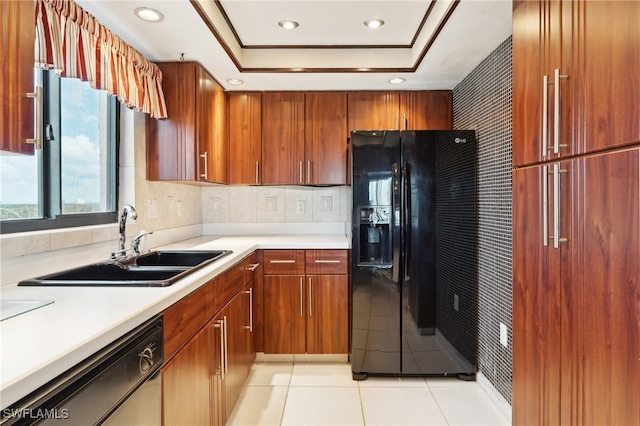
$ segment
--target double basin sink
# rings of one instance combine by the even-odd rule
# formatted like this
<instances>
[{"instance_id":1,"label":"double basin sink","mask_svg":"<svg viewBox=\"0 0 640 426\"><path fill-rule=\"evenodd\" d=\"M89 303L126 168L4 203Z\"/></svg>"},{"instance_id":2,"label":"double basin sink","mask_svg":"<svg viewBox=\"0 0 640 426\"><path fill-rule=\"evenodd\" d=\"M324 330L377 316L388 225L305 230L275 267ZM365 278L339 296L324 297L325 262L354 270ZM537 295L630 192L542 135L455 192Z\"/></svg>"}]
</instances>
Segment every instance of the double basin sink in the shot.
<instances>
[{"instance_id":1,"label":"double basin sink","mask_svg":"<svg viewBox=\"0 0 640 426\"><path fill-rule=\"evenodd\" d=\"M178 251L167 250L151 252L139 255L121 262L112 261L87 265L21 281L18 285L23 286L123 286L146 287L164 287L169 286L200 268L210 264L230 253L228 250L192 250Z\"/></svg>"}]
</instances>

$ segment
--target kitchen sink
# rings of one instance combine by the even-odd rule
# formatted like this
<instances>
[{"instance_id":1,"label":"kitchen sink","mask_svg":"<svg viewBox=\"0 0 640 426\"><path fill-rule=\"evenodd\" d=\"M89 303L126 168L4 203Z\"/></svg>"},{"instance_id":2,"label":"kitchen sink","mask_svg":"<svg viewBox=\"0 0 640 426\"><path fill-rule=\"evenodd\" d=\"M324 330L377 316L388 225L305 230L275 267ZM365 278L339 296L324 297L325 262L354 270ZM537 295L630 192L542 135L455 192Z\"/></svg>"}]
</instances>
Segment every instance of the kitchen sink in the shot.
<instances>
[{"instance_id":1,"label":"kitchen sink","mask_svg":"<svg viewBox=\"0 0 640 426\"><path fill-rule=\"evenodd\" d=\"M205 250L197 251L174 251L169 250L165 251L156 251L138 256L135 260L135 264L139 266L162 266L191 267L199 265L205 262L209 263L218 259L230 253L230 251L209 251Z\"/></svg>"},{"instance_id":2,"label":"kitchen sink","mask_svg":"<svg viewBox=\"0 0 640 426\"><path fill-rule=\"evenodd\" d=\"M198 269L232 252L230 251L156 251L127 259L125 263L109 262L91 264L21 281L18 285L23 286L124 286L147 287L163 287L168 286Z\"/></svg>"}]
</instances>

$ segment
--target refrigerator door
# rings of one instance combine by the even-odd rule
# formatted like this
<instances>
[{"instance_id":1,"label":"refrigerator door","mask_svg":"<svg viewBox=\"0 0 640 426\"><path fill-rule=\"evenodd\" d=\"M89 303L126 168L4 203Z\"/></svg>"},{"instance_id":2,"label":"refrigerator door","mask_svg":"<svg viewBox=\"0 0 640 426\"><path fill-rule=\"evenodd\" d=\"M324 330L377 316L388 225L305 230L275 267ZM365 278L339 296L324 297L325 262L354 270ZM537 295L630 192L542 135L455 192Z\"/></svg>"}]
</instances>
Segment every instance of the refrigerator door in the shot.
<instances>
[{"instance_id":1,"label":"refrigerator door","mask_svg":"<svg viewBox=\"0 0 640 426\"><path fill-rule=\"evenodd\" d=\"M405 272L401 287L402 357L402 374L415 375L458 375L473 374L474 366L464 358L456 347L476 344L458 341L459 328L467 328L468 324L458 324L458 317L466 313L455 311L453 294L449 294L451 289L460 286L475 286L475 276L460 277L458 271L468 266L475 268L476 259L471 255L474 247L466 247L466 241L460 239L461 235L475 235L475 140L473 132L447 131L417 131L402 133L401 142L403 173L402 204L405 210L404 241ZM443 227L450 228L450 223L454 224L453 232L442 232ZM468 253L469 257L459 258L459 253ZM460 136L466 137L464 144L460 143ZM469 219L458 220L467 214ZM453 275L455 282L448 282Z\"/></svg>"},{"instance_id":2,"label":"refrigerator door","mask_svg":"<svg viewBox=\"0 0 640 426\"><path fill-rule=\"evenodd\" d=\"M353 132L351 137L352 153L352 183L353 203L352 226L352 250L351 357L352 371L355 379L366 378L368 373L389 374L401 374L400 297L400 284L402 280L400 254L400 236L401 214L400 201L401 177L399 132L393 131L377 132Z\"/></svg>"}]
</instances>

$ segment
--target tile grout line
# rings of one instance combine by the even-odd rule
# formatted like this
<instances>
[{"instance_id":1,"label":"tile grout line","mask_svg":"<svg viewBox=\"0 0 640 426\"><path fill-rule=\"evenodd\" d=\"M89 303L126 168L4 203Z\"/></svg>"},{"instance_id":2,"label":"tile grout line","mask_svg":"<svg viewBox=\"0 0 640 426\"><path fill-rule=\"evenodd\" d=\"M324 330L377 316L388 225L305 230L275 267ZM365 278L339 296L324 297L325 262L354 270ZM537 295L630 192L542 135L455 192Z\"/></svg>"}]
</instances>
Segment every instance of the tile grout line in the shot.
<instances>
[{"instance_id":1,"label":"tile grout line","mask_svg":"<svg viewBox=\"0 0 640 426\"><path fill-rule=\"evenodd\" d=\"M447 425L451 425L451 423L445 413L431 387L425 376L425 382L429 391L429 392L433 398L442 416L445 420L447 424Z\"/></svg>"}]
</instances>

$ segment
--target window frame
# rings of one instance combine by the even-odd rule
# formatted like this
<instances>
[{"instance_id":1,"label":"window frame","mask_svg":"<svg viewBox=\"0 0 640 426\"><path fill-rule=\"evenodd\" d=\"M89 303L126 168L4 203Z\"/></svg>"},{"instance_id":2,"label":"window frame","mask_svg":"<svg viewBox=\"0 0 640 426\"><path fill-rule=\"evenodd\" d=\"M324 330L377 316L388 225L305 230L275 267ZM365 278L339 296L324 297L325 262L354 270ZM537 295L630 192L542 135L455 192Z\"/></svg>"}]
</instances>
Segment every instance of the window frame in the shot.
<instances>
[{"instance_id":1,"label":"window frame","mask_svg":"<svg viewBox=\"0 0 640 426\"><path fill-rule=\"evenodd\" d=\"M35 218L0 221L0 234L7 234L23 232L48 230L116 223L117 219L117 208L119 177L120 113L120 103L115 96L108 96L107 123L108 164L114 166L108 168L107 188L109 212L62 214L61 151L61 99L60 93L61 79L54 71L44 70L37 70L42 80L43 94L43 147L41 151L34 154L38 156L38 182L40 187L39 194L39 217Z\"/></svg>"}]
</instances>

